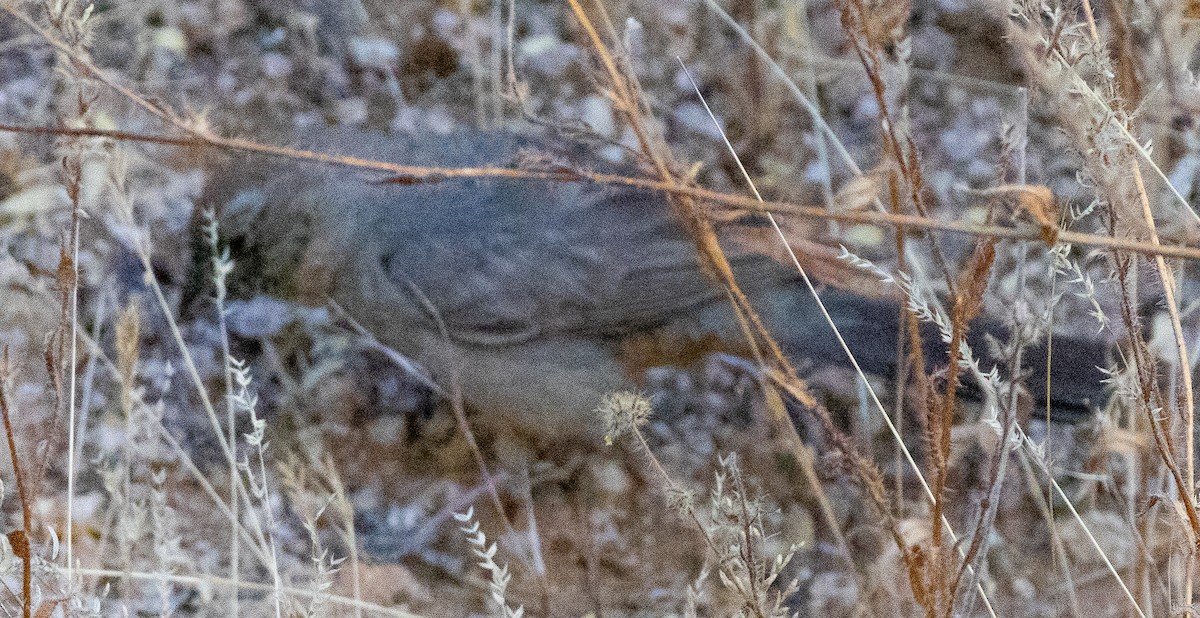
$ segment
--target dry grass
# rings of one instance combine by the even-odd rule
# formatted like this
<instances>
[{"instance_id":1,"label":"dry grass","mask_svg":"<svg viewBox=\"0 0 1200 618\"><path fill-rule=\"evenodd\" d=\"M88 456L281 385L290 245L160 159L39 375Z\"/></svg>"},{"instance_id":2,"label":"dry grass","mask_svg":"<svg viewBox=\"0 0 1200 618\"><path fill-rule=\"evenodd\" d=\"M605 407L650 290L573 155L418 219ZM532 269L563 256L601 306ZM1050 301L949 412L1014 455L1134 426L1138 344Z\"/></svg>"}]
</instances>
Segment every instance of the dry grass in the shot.
<instances>
[{"instance_id":1,"label":"dry grass","mask_svg":"<svg viewBox=\"0 0 1200 618\"><path fill-rule=\"evenodd\" d=\"M1199 13L1190 3L894 2L839 0L787 6L755 2L402 3L205 0L84 6L72 0L0 3L0 259L6 301L0 405L10 455L0 477L10 523L0 562L5 612L27 616L140 614L421 616L625 614L774 616L1177 615L1192 611L1200 535L1195 492L1194 384L1197 289L1188 274L1200 254L1198 94L1194 78ZM734 315L746 361L710 355L688 367L652 368L646 388L734 383L692 395L681 418L653 418L646 395L619 392L596 404L610 431L603 443L554 445L485 427L478 437L456 374L431 376L346 318L234 292L239 266L201 194L202 176L233 153L381 174L395 185L488 181L581 183L660 192ZM815 298L822 284L902 299L895 366L900 379L863 373L853 336L837 337L850 363L788 355L734 272L733 245L792 264ZM453 168L387 163L280 146L298 125L328 122L413 133L479 128L543 132L629 164L620 175L533 157L520 166ZM1113 343L1108 400L1076 426L1050 420L1022 387L1051 377L1020 374L1028 354L1072 354L1069 342L1087 336ZM189 303L194 246L200 246L211 303ZM1010 338L969 347L982 315L1004 320ZM741 425L726 420L744 394L755 418ZM946 351L932 356L919 334L932 327Z\"/></svg>"}]
</instances>

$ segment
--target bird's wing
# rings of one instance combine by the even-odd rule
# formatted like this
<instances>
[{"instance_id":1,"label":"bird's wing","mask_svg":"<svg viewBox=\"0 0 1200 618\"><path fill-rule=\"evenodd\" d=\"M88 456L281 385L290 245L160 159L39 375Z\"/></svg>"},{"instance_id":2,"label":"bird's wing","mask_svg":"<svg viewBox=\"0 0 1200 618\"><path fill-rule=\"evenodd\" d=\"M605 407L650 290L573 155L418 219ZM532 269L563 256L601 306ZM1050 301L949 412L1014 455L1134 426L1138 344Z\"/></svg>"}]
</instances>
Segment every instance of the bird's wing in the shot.
<instances>
[{"instance_id":1,"label":"bird's wing","mask_svg":"<svg viewBox=\"0 0 1200 618\"><path fill-rule=\"evenodd\" d=\"M552 333L617 335L653 327L697 307L721 299L723 292L701 268L694 247L673 221L664 198L650 193L609 191L576 185L492 181L465 187L426 188L398 187L392 201L405 202L404 210L438 211L437 220L410 216L379 223L375 229L392 226L392 230L380 236L379 261L389 278L398 285L424 297L438 312L456 338L483 343L502 343ZM785 269L765 258L743 254L734 258L740 275L754 287L790 277Z\"/></svg>"}]
</instances>

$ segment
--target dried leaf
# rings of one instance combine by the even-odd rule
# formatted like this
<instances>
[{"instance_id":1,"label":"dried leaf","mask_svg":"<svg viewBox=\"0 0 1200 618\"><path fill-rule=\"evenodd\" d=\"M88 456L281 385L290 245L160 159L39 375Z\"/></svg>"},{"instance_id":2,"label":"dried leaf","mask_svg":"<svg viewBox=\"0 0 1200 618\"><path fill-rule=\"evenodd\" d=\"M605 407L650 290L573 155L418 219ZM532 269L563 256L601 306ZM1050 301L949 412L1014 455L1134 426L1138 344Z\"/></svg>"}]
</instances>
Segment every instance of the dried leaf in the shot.
<instances>
[{"instance_id":1,"label":"dried leaf","mask_svg":"<svg viewBox=\"0 0 1200 618\"><path fill-rule=\"evenodd\" d=\"M877 170L869 173L858 176L846 182L837 192L834 197L834 207L840 211L860 211L870 209L884 186L882 174Z\"/></svg>"},{"instance_id":2,"label":"dried leaf","mask_svg":"<svg viewBox=\"0 0 1200 618\"><path fill-rule=\"evenodd\" d=\"M778 218L779 225L792 251L809 276L818 282L868 298L893 298L896 291L890 286L881 285L879 280L871 273L847 264L840 256L840 250L811 240L812 233L807 222L789 218ZM738 227L723 235L738 244L740 249L752 251L769 257L789 268L794 268L792 257L773 229L757 227Z\"/></svg>"},{"instance_id":3,"label":"dried leaf","mask_svg":"<svg viewBox=\"0 0 1200 618\"><path fill-rule=\"evenodd\" d=\"M1041 227L1043 239L1047 244L1053 244L1057 238L1061 214L1052 192L1048 187L1041 185L1026 185L1006 184L982 190L974 190L970 192L981 197L996 199L1011 204L1014 219L1023 215Z\"/></svg>"}]
</instances>

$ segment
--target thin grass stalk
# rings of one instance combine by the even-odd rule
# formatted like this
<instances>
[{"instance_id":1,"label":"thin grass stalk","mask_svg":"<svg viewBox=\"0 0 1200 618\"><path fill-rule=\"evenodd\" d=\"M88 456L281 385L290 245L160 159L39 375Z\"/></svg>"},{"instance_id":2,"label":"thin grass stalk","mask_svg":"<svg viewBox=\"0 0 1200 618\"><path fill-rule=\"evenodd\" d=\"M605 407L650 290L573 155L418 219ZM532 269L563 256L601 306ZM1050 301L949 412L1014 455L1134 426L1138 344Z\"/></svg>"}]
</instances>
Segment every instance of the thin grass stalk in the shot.
<instances>
[{"instance_id":1,"label":"thin grass stalk","mask_svg":"<svg viewBox=\"0 0 1200 618\"><path fill-rule=\"evenodd\" d=\"M144 247L138 247L138 256L142 263L145 280L152 291L160 309L166 320L189 375L206 411L215 436L227 458L232 451L232 446L226 440L211 400L188 348L150 263L150 256ZM251 518L260 541L264 544L262 550L267 559L264 565L272 574L277 589L281 589L274 540L270 529L264 530L258 517ZM245 482L238 482L236 486L238 495L230 500L242 499L249 505L254 503ZM281 614L281 600L277 594L275 601L277 613ZM262 461L260 449L260 470L265 477L265 465ZM269 516L271 506L265 504Z\"/></svg>"},{"instance_id":2,"label":"thin grass stalk","mask_svg":"<svg viewBox=\"0 0 1200 618\"><path fill-rule=\"evenodd\" d=\"M964 279L963 292L954 300L951 339L949 346L950 356L947 373L946 388L941 400L943 405L939 420L941 432L938 456L943 459L937 469L939 474L934 478L938 499L934 506L934 546L936 550L940 541L942 516L941 507L945 498L945 483L948 477L948 464L952 444L950 433L960 379L962 351L971 322L981 309L983 294L994 260L995 251L994 242L986 239L980 241L972 258L973 266ZM935 564L939 593L945 595L945 616L951 616L956 598L955 586L945 579L953 568L947 551L944 560ZM1002 441L998 456L1005 457L1006 443ZM959 546L958 550L961 556L963 551ZM1002 431L1002 438L1008 438ZM960 565L959 572L965 572Z\"/></svg>"},{"instance_id":3,"label":"thin grass stalk","mask_svg":"<svg viewBox=\"0 0 1200 618\"><path fill-rule=\"evenodd\" d=\"M1155 562L1150 550L1154 544L1157 533L1152 524L1158 505L1145 509L1145 517L1137 518L1137 505L1145 503L1141 498L1146 494L1145 489L1154 478L1147 474L1146 467L1141 465L1140 458L1135 456L1126 456L1127 466L1137 474L1129 474L1130 480L1126 482L1125 494L1127 503L1127 520L1138 522L1138 534L1145 542L1141 544L1134 567L1135 592L1144 606L1153 610L1153 583L1151 579L1151 567ZM1135 487L1134 481L1140 481Z\"/></svg>"},{"instance_id":4,"label":"thin grass stalk","mask_svg":"<svg viewBox=\"0 0 1200 618\"><path fill-rule=\"evenodd\" d=\"M824 119L819 106L808 97L789 75L750 34L713 0L705 0L706 6L716 14L726 25L734 30L741 38L771 70L771 74L782 83L805 110L814 126L822 144L827 140L834 148L843 164L856 176L862 176L863 172L839 138ZM905 244L903 248L912 271L918 277L925 276L920 260L911 245ZM891 214L880 199L876 198L872 201L875 208L879 213L900 215L901 210L893 205ZM857 63L847 63L846 66L862 66ZM783 214L782 209L772 208L773 211ZM827 168L830 174L833 168ZM898 224L899 229L905 227Z\"/></svg>"},{"instance_id":5,"label":"thin grass stalk","mask_svg":"<svg viewBox=\"0 0 1200 618\"><path fill-rule=\"evenodd\" d=\"M765 326L736 282L731 266L716 238L714 226L697 207L690 197L671 192L670 203L693 240L701 262L722 286L729 297L740 326L759 363L772 367L787 379L790 385L788 392L807 408L813 410L827 429L833 425L824 409L810 392ZM642 99L635 75L621 72L615 60L578 2L571 0L571 7L590 38L595 52L608 73L609 81L613 88L614 106L627 117L646 156L650 158L665 186L683 186L676 178L670 152L643 127L643 114L647 107ZM803 462L807 449L790 420L777 411L768 419L781 430L791 444L794 457ZM878 471L861 470L864 479L878 479ZM874 465L856 458L857 465ZM831 529L837 530L836 521L830 521ZM601 4L602 15L608 23Z\"/></svg>"},{"instance_id":6,"label":"thin grass stalk","mask_svg":"<svg viewBox=\"0 0 1200 618\"><path fill-rule=\"evenodd\" d=\"M969 320L978 309L978 296L971 293L960 294L935 236L931 236L929 246L932 259L942 273L948 293L955 301L952 313L952 328L949 346L950 356L945 394L931 402L934 407L929 410L932 437L933 487L934 498L930 521L931 525L934 604L944 603L943 613L948 616L952 612L955 596L949 585L951 552L943 551L943 508L950 450L951 429L959 377L959 345L964 341ZM923 181L917 151L909 136L902 139L897 128L899 121L890 109L886 85L882 76L879 50L864 40L866 33L864 22L869 16L865 7L859 0L844 0L840 5L842 27L856 52L873 88L875 100L880 109L881 134L907 189L909 201L921 216L930 216L924 201ZM974 288L981 279L973 278L964 283Z\"/></svg>"},{"instance_id":7,"label":"thin grass stalk","mask_svg":"<svg viewBox=\"0 0 1200 618\"><path fill-rule=\"evenodd\" d=\"M77 407L78 327L79 261L83 160L82 145L78 139L68 141L71 151L62 160L62 171L71 205L71 218L66 247L69 252L69 268L64 271L64 265L60 264L60 284L67 287L60 323L57 334L59 352L52 370L48 365L55 388L55 411L61 415L63 400L61 389L63 371L69 370L66 404L68 442L67 447L67 496L65 542L68 590L72 588L73 580L71 574L74 567L74 508L76 465L76 417ZM66 76L68 89L63 98L73 99L73 110L58 119L61 124L91 126L89 117L94 95L88 87L86 75L81 75L74 63L66 62L64 55L56 54L56 63ZM66 46L79 54L83 49L91 7L78 12L71 2L43 5L52 28L71 40ZM63 358L62 339L70 333L69 358ZM60 255L60 261L66 260L68 255ZM42 477L43 468L34 478Z\"/></svg>"},{"instance_id":8,"label":"thin grass stalk","mask_svg":"<svg viewBox=\"0 0 1200 618\"><path fill-rule=\"evenodd\" d=\"M361 584L362 578L358 548L358 541L356 528L354 520L353 506L350 502L348 493L340 477L337 473L332 456L326 453L323 465L333 491L335 509L341 519L345 537L344 542L348 550L352 582L351 587L354 601L361 601L362 595ZM355 604L354 609L355 618L361 618L363 608Z\"/></svg>"},{"instance_id":9,"label":"thin grass stalk","mask_svg":"<svg viewBox=\"0 0 1200 618\"><path fill-rule=\"evenodd\" d=\"M228 504L220 496L207 477L197 466L181 443L169 432L160 426L159 430L162 437L180 459L181 463L201 488L212 500L214 505L228 518L230 511ZM128 375L117 366L93 337L89 337L86 333L81 333L81 339L86 346L90 357L99 361L122 390L122 408L126 409L136 403L131 399L124 401L134 395L132 380L132 372ZM252 532L244 526L238 526L243 540L260 561L263 568L269 568L269 560L260 548L267 546L260 526ZM139 400L135 405L142 405ZM254 533L259 535L256 539Z\"/></svg>"},{"instance_id":10,"label":"thin grass stalk","mask_svg":"<svg viewBox=\"0 0 1200 618\"><path fill-rule=\"evenodd\" d=\"M883 78L878 50L863 43L862 21L868 13L861 0L839 0L843 29L856 53L873 89L875 101L879 107L880 133L905 182L909 201L920 216L930 217L925 201L921 166L916 146L907 134L902 140L897 128L901 121L892 112L887 96L887 86ZM948 294L952 297L956 296L955 282L936 236L931 235L929 244L930 254L935 265L941 271Z\"/></svg>"},{"instance_id":11,"label":"thin grass stalk","mask_svg":"<svg viewBox=\"0 0 1200 618\"><path fill-rule=\"evenodd\" d=\"M1145 613L1101 546L1084 521L1073 503L1059 484L1054 478L1048 466L1042 457L1033 449L1029 445L1029 437L1017 426L1018 438L1026 448L1032 460L1050 480L1051 485L1079 524L1093 547L1101 558L1109 572L1116 581L1122 593L1130 603L1139 618L1147 618Z\"/></svg>"},{"instance_id":12,"label":"thin grass stalk","mask_svg":"<svg viewBox=\"0 0 1200 618\"><path fill-rule=\"evenodd\" d=\"M504 42L506 37L502 8L505 0L492 0L491 4L489 26L491 40L488 61L488 77L489 93L487 111L487 122L484 126L489 129L494 129L500 126L503 120L503 106L505 86L503 56L505 47Z\"/></svg>"},{"instance_id":13,"label":"thin grass stalk","mask_svg":"<svg viewBox=\"0 0 1200 618\"><path fill-rule=\"evenodd\" d=\"M1162 256L1156 256L1155 261L1158 272L1161 277L1165 303L1171 323L1172 331L1175 341L1182 390L1185 400L1183 413L1185 450L1185 474L1187 483L1186 498L1195 535L1200 541L1200 527L1195 526L1199 521L1194 517L1195 507L1195 429L1194 394L1191 373L1191 366L1186 339L1182 327L1178 300L1175 295L1176 285L1173 269L1169 268ZM1139 163L1132 161L1130 167L1146 225L1153 244L1160 243L1147 192L1143 182Z\"/></svg>"},{"instance_id":14,"label":"thin grass stalk","mask_svg":"<svg viewBox=\"0 0 1200 618\"><path fill-rule=\"evenodd\" d=\"M1017 448L1015 452L1025 479L1028 493L1034 501L1039 513L1051 531L1051 546L1055 561L1061 569L1064 585L1068 596L1069 608L1073 617L1078 618L1085 615L1081 608L1074 579L1071 573L1070 562L1061 538L1056 531L1056 523L1052 509L1052 504L1046 497L1041 494L1041 487L1034 473L1030 458L1025 449ZM1046 488L1053 492L1052 486L1047 480Z\"/></svg>"},{"instance_id":15,"label":"thin grass stalk","mask_svg":"<svg viewBox=\"0 0 1200 618\"><path fill-rule=\"evenodd\" d=\"M202 491L211 499L213 503L227 520L233 512L230 505L226 502L187 452L182 444L168 431L160 427L160 432L163 438L176 454L180 456L180 461L184 468L197 482ZM259 561L262 568L270 570L271 557L262 549L267 546L267 542L259 525L252 530L243 525L239 524L238 533L251 552Z\"/></svg>"},{"instance_id":16,"label":"thin grass stalk","mask_svg":"<svg viewBox=\"0 0 1200 618\"><path fill-rule=\"evenodd\" d=\"M1184 482L1179 488L1192 533L1193 547L1188 553L1184 582L1184 607L1191 607L1193 599L1193 584L1191 576L1200 546L1200 518L1197 514L1195 483L1195 406L1190 363L1186 340L1183 333L1178 303L1175 297L1175 280L1173 270L1168 267L1161 256L1155 256L1155 264L1162 282L1165 304L1167 308L1176 345L1177 359L1184 397L1184 408L1181 415L1184 426ZM1154 219L1139 163L1136 157L1130 157L1129 166L1145 224L1153 244L1160 244ZM1093 44L1100 47L1101 43L1089 0L1081 0ZM1159 170L1140 143L1130 135L1123 122L1117 122L1123 133L1131 139L1127 149L1141 153L1155 170ZM1193 220L1200 221L1193 210L1185 203L1184 210L1193 215ZM1094 98L1099 99L1093 89L1085 88ZM1164 178L1168 187L1175 191L1170 181Z\"/></svg>"},{"instance_id":17,"label":"thin grass stalk","mask_svg":"<svg viewBox=\"0 0 1200 618\"><path fill-rule=\"evenodd\" d=\"M1154 162L1149 150L1134 136L1124 122L1113 122L1114 125L1130 147L1156 174L1178 203L1180 213L1185 215L1194 223L1200 224L1200 215L1193 209L1188 201L1171 182L1162 169ZM1112 109L1087 83L1074 69L1058 49L1053 49L1053 53L1057 60L1070 71L1071 77L1078 88L1088 95L1090 99L1108 113L1115 113Z\"/></svg>"},{"instance_id":18,"label":"thin grass stalk","mask_svg":"<svg viewBox=\"0 0 1200 618\"><path fill-rule=\"evenodd\" d=\"M1138 404L1144 413L1159 457L1171 478L1189 528L1192 548L1187 552L1189 565L1194 560L1200 539L1195 501L1194 455L1194 405L1186 343L1182 338L1177 303L1174 298L1174 276L1163 260L1155 260L1176 342L1179 368L1187 384L1182 404L1169 406L1178 410L1185 444L1180 451L1172 431L1158 415L1164 407L1155 377L1154 360L1138 335L1140 323L1138 312L1132 305L1140 297L1136 295L1136 270L1128 257L1116 254L1113 259L1121 293L1121 311L1129 336L1133 368L1137 373ZM1189 223L1196 224L1200 219L1150 156L1148 144L1144 145L1133 135L1134 127L1131 109L1143 102L1139 101L1123 102L1116 93L1128 93L1135 90L1113 82L1113 75L1104 71L1101 84L1093 88L1068 58L1073 56L1058 35L1067 20L1059 20L1060 29L1047 39L1039 39L1047 45L1040 62L1063 71L1069 80L1067 90L1084 95L1084 107L1107 127L1115 128L1124 144L1121 150L1115 150L1096 166L1112 171L1108 156L1116 158L1116 164L1128 169L1140 207L1140 216L1153 244L1159 241L1140 167L1142 160L1149 164L1181 206L1180 211ZM1090 5L1086 1L1083 6L1087 23L1087 41L1093 48L1085 53L1102 54L1104 46L1096 28ZM1182 605L1190 607L1193 594L1189 567L1185 567ZM1107 224L1111 235L1116 232L1116 215L1109 206ZM1027 9L1025 19L1035 25L1040 18ZM1109 194L1122 195L1121 187L1104 187ZM1096 138L1096 128L1085 127L1089 139ZM1179 457L1185 457L1184 470L1180 469ZM1132 62L1132 58L1126 56L1120 60Z\"/></svg>"},{"instance_id":19,"label":"thin grass stalk","mask_svg":"<svg viewBox=\"0 0 1200 618\"><path fill-rule=\"evenodd\" d=\"M855 370L859 381L864 384L876 409L880 412L886 424L905 455L906 460L915 472L928 498L935 504L934 494L904 442L902 437L878 397L821 300L812 282L791 247L785 235L772 214L768 211L767 216L780 241L788 252L793 264L814 299L825 320L832 330ZM731 144L721 131L726 147L731 153L752 193L761 201L761 196L755 184L743 166ZM711 120L720 128L712 111L693 80L692 85ZM896 538L900 550L907 560L911 560L910 551L893 526L892 531ZM982 586L977 582L981 596L990 615L994 618L995 614ZM871 464L861 463L853 467L865 472L874 468ZM942 520L954 542L957 543L957 538L943 515ZM841 437L841 431L831 426L826 428L835 437ZM882 489L882 483L867 483L868 488L876 490ZM876 499L877 503L886 505L887 500L881 496ZM846 454L850 455L856 450L851 446ZM885 517L891 517L890 512L885 512ZM692 78L684 65L683 70Z\"/></svg>"},{"instance_id":20,"label":"thin grass stalk","mask_svg":"<svg viewBox=\"0 0 1200 618\"><path fill-rule=\"evenodd\" d=\"M418 184L470 179L504 178L534 181L583 182L661 192L670 195L686 196L708 204L706 214L719 223L736 217L744 211L775 213L853 223L877 224L1000 239L1007 239L1045 243L1044 230L1039 227L1026 226L980 225L965 221L937 219L923 216L871 211L830 211L825 208L781 201L756 201L751 198L646 178L590 172L586 170L550 171L495 167L453 168L402 165L329 153L275 146L248 140L221 137L203 132L187 138L161 136L119 131L62 129L49 127L28 127L0 124L0 131L43 134L106 136L119 140L146 142L189 147L211 147L384 172L395 174L391 181ZM1062 243L1086 247L1134 252L1140 255L1200 261L1200 248L1186 245L1156 245L1140 240L1062 230L1055 238Z\"/></svg>"},{"instance_id":21,"label":"thin grass stalk","mask_svg":"<svg viewBox=\"0 0 1200 618\"><path fill-rule=\"evenodd\" d=\"M234 457L234 445L228 442L220 420L197 367L152 266L150 251L145 242L137 242L133 251L142 265L144 282L150 289L165 320L198 397L205 411L215 438L227 460ZM263 445L260 440L257 448L259 473L265 485L253 496L245 484L254 482L249 473L249 462L246 467L248 475L247 481L235 483L237 495L231 497L231 501L240 499L252 506L257 498L265 509L268 518L272 520L265 532L258 517L250 518L263 545L262 551L270 558L264 565L272 575L276 590L282 589L277 558L276 544L273 533L274 522L266 488L265 463L263 459ZM277 618L282 616L282 595L277 593L274 600ZM132 209L126 202L118 210L132 222ZM247 376L240 387L245 388L250 383ZM261 440L259 428L255 426L255 435Z\"/></svg>"},{"instance_id":22,"label":"thin grass stalk","mask_svg":"<svg viewBox=\"0 0 1200 618\"><path fill-rule=\"evenodd\" d=\"M1165 304L1167 308L1175 341L1178 367L1184 401L1182 416L1184 444L1184 484L1179 490L1191 529L1193 544L1185 559L1184 574L1183 607L1192 607L1194 591L1192 575L1196 568L1200 546L1200 517L1197 513L1196 499L1195 454L1195 406L1192 379L1192 367L1182 326L1178 302L1175 296L1176 285L1173 271L1161 256L1156 256L1155 263L1162 282ZM1142 207L1142 213L1153 244L1159 244L1157 229L1138 163L1135 158L1130 165L1138 197Z\"/></svg>"},{"instance_id":23,"label":"thin grass stalk","mask_svg":"<svg viewBox=\"0 0 1200 618\"><path fill-rule=\"evenodd\" d=\"M236 583L227 578L216 576L191 576L185 575L104 569L81 568L76 570L79 576L136 581L163 581L186 586L199 591L216 586L244 591L260 593L271 593L274 589L273 585L242 580ZM426 618L424 615L356 599L335 595L329 595L322 598L341 607L368 611L375 615L397 618ZM310 599L319 594L309 589L285 586L281 589L288 595L297 598Z\"/></svg>"},{"instance_id":24,"label":"thin grass stalk","mask_svg":"<svg viewBox=\"0 0 1200 618\"><path fill-rule=\"evenodd\" d=\"M858 573L850 557L850 548L838 524L837 519L821 485L812 462L811 450L803 443L789 419L776 419L779 424L785 425L790 430L787 434L793 443L793 455L799 464L805 481L816 496L822 515L836 543L845 550L848 565L857 577ZM695 92L724 139L724 133L692 77L690 72L680 59L676 59L691 82ZM761 196L742 165L739 158L726 138L725 142L742 172L756 198L761 201ZM746 320L738 320L747 341L753 342L756 334L751 331ZM814 405L808 407L816 409L816 401L809 394L808 398ZM828 417L828 413L818 412L818 416ZM776 224L773 215L769 214L772 224ZM736 303L731 290L730 301ZM757 362L764 365L764 360L760 357ZM805 405L809 404L803 399L799 399Z\"/></svg>"},{"instance_id":25,"label":"thin grass stalk","mask_svg":"<svg viewBox=\"0 0 1200 618\"><path fill-rule=\"evenodd\" d=\"M73 544L73 519L75 484L76 420L77 362L79 270L80 227L81 209L78 189L72 192L71 232L69 241L72 254L70 300L70 347L68 399L68 438L67 503L65 539L65 557L67 564L68 591L72 588L74 563Z\"/></svg>"},{"instance_id":26,"label":"thin grass stalk","mask_svg":"<svg viewBox=\"0 0 1200 618\"><path fill-rule=\"evenodd\" d=\"M204 215L207 220L204 231L208 237L213 279L216 291L213 299L217 314L224 377L227 432L227 440L231 446L237 444L236 409L234 403L234 361L230 346L225 303L226 291L226 278L233 265L227 254L220 246L219 231L215 212L210 209ZM229 516L231 534L230 545L230 579L236 582L240 579L240 538L237 532L240 523L240 501L233 499L237 494L237 486L240 482L235 450L231 448L226 459L229 476L230 511ZM230 601L231 616L240 616L238 596L236 590Z\"/></svg>"},{"instance_id":27,"label":"thin grass stalk","mask_svg":"<svg viewBox=\"0 0 1200 618\"><path fill-rule=\"evenodd\" d=\"M27 487L16 445L15 431L12 423L8 395L11 373L9 357L9 347L5 345L0 360L0 411L18 492L18 498L21 508L22 528L7 535L14 554L22 560L22 618L31 618L33 590L32 581L32 562L33 558L30 535L33 517L31 504L32 498Z\"/></svg>"},{"instance_id":28,"label":"thin grass stalk","mask_svg":"<svg viewBox=\"0 0 1200 618\"><path fill-rule=\"evenodd\" d=\"M465 402L458 373L455 369L450 376L450 385L448 390L436 385L436 390L450 402L457 427L466 442L475 464L487 489L491 501L507 531L514 536L519 535L499 495L497 485L498 476L492 472L482 452L466 414ZM405 284L433 321L446 347L446 354L455 354L456 350L448 326L443 318L440 310L412 280L405 277ZM542 613L548 613L551 588L543 569L535 569L535 575L542 597ZM370 337L379 348L387 350L387 356L401 368L412 372L411 364L400 354L382 345L372 333ZM356 327L366 332L361 326L355 323Z\"/></svg>"},{"instance_id":29,"label":"thin grass stalk","mask_svg":"<svg viewBox=\"0 0 1200 618\"><path fill-rule=\"evenodd\" d=\"M950 593L956 596L961 588L964 597L958 606L965 607L968 615L974 607L974 586L959 588L968 564L973 564L977 572L984 570L990 547L990 534L1000 507L1002 489L1006 480L1014 426L1017 421L1018 391L1015 383L1005 404L996 445L996 454L993 460L986 497L981 505L978 523L971 537L971 547L957 573ZM1012 132L1002 131L1006 138L1002 150L1000 177L1001 182L1006 180L1010 169L1013 174L1015 183L1019 186L1025 185L1027 173L1025 156L1027 143L1028 111L1028 93L1023 87L1020 91L1017 122L1012 126ZM1007 372L1015 381L1021 370L1024 341L1016 341ZM1026 251L1020 246L1016 268L1018 276L1017 291L1025 291L1026 279ZM1049 423L1049 397L1047 397L1047 423ZM1052 327L1046 337L1052 341ZM1045 393L1051 393L1048 382ZM1047 358L1048 374L1050 365Z\"/></svg>"},{"instance_id":30,"label":"thin grass stalk","mask_svg":"<svg viewBox=\"0 0 1200 618\"><path fill-rule=\"evenodd\" d=\"M788 16L787 22L794 25L796 56L802 62L801 77L805 98L809 100L815 99L818 93L814 65L814 60L817 53L813 44L812 35L807 13L808 0L801 0L796 3L788 3L783 7ZM817 161L827 171L819 179L823 204L827 208L834 207L834 193L832 187L832 169L827 136L824 132L817 129L817 123L810 113L810 120L813 124L813 149ZM765 54L765 50L751 46L752 51L760 58ZM773 74L775 70L769 59L764 59ZM819 104L814 109L820 117L821 111Z\"/></svg>"},{"instance_id":31,"label":"thin grass stalk","mask_svg":"<svg viewBox=\"0 0 1200 618\"><path fill-rule=\"evenodd\" d=\"M89 354L83 373L82 387L79 399L80 403L76 421L72 424L75 428L76 443L75 448L70 450L68 465L68 478L73 481L73 471L76 463L81 460L84 446L87 440L87 429L90 416L90 405L96 373L99 362L97 355ZM105 321L106 301L101 301L96 307L93 317L91 339L98 339L100 334L101 326ZM68 574L67 580L69 586L72 579ZM68 488L68 498L74 493ZM68 567L73 568L69 558ZM71 530L71 525L67 524L67 529ZM70 513L70 504L67 511ZM86 338L86 332L82 338Z\"/></svg>"},{"instance_id":32,"label":"thin grass stalk","mask_svg":"<svg viewBox=\"0 0 1200 618\"><path fill-rule=\"evenodd\" d=\"M1131 333L1128 337L1133 357L1131 362L1137 374L1137 403L1144 414L1157 453L1183 505L1190 531L1196 529L1196 511L1191 506L1190 493L1180 471L1176 456L1176 450L1164 419L1157 418L1163 408L1159 403L1160 395L1156 389L1154 363L1144 340L1133 333L1139 332L1133 329L1140 324L1136 312L1132 306L1131 299L1136 297L1128 288L1129 269L1123 265L1129 260L1116 255L1118 264L1117 274L1122 286L1121 309L1126 328ZM1194 532L1191 536L1194 544L1196 537Z\"/></svg>"},{"instance_id":33,"label":"thin grass stalk","mask_svg":"<svg viewBox=\"0 0 1200 618\"><path fill-rule=\"evenodd\" d=\"M279 568L277 543L273 534L268 534L267 539L269 544L270 558L270 570L273 587L273 604L276 618L283 618L282 606L283 602L283 583ZM272 506L267 488L267 477L264 454L265 444L259 443L256 451L259 477L263 483L261 501L268 520L268 530L275 530L275 524Z\"/></svg>"}]
</instances>

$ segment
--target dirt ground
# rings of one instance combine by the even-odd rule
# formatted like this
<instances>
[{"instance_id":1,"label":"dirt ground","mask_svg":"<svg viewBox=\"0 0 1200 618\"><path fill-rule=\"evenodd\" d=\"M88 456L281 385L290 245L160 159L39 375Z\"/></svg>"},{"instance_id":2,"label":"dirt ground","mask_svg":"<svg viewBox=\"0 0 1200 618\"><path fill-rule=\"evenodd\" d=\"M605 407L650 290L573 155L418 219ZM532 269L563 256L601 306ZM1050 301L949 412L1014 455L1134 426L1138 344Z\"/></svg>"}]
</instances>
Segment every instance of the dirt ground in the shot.
<instances>
[{"instance_id":1,"label":"dirt ground","mask_svg":"<svg viewBox=\"0 0 1200 618\"><path fill-rule=\"evenodd\" d=\"M0 603L14 616L27 596L40 615L266 615L515 616L624 616L1179 615L1190 611L1196 520L1188 496L1187 392L1175 351L1196 332L1189 259L1154 260L1110 239L1152 245L1135 195L1145 195L1158 221L1154 246L1196 243L1195 215L1183 210L1200 176L1190 59L1196 56L1192 8L1106 2L1095 10L1100 42L1089 48L1088 4L1041 5L972 0L894 2L491 2L279 0L114 1L87 6L51 1L0 4L0 262L3 389L16 451L1 473L7 531L30 530L31 555L11 533L0 566L8 589ZM946 347L922 360L920 377L859 376L839 357L791 353L816 407L773 380L769 359L734 358L748 346L704 339L625 341L634 379L657 414L617 439L513 423L471 400L455 406L456 372L425 372L315 293L273 294L265 275L303 268L244 254L226 180L269 154L237 152L241 140L286 147L326 125L422 143L431 135L518 134L575 156L522 152L527 170L607 170L657 179L638 132L648 126L674 156L675 178L744 198L741 164L767 200L824 208L847 217L780 215L784 230L807 254L818 287L910 304L912 324L938 321L918 300L936 297L1003 325L1011 341L988 340L976 356L1007 359L1016 340L1045 355L1044 341L1086 341L1114 371L1084 411L1047 411L1016 389L1004 364L989 384L941 403L950 380L987 382L988 367L950 371ZM205 212L214 208L233 262L224 319L217 312ZM299 194L330 172L378 184L385 175L275 157ZM762 216L739 211L739 250L786 259ZM630 111L611 72L640 87L641 105ZM474 544L455 515L470 510L487 540ZM921 474L908 463L879 412L892 416ZM904 232L876 214L875 200L906 216ZM1127 103L1096 113L1095 92ZM396 192L431 181L391 177ZM230 452L243 488L231 499ZM1144 165L1139 194L1125 163ZM1172 329L1171 302L1182 308L1180 339ZM964 317L944 312L948 335ZM896 341L857 340L894 351ZM715 129L696 88L722 125ZM54 128L51 135L5 129Z\"/></svg>"}]
</instances>

